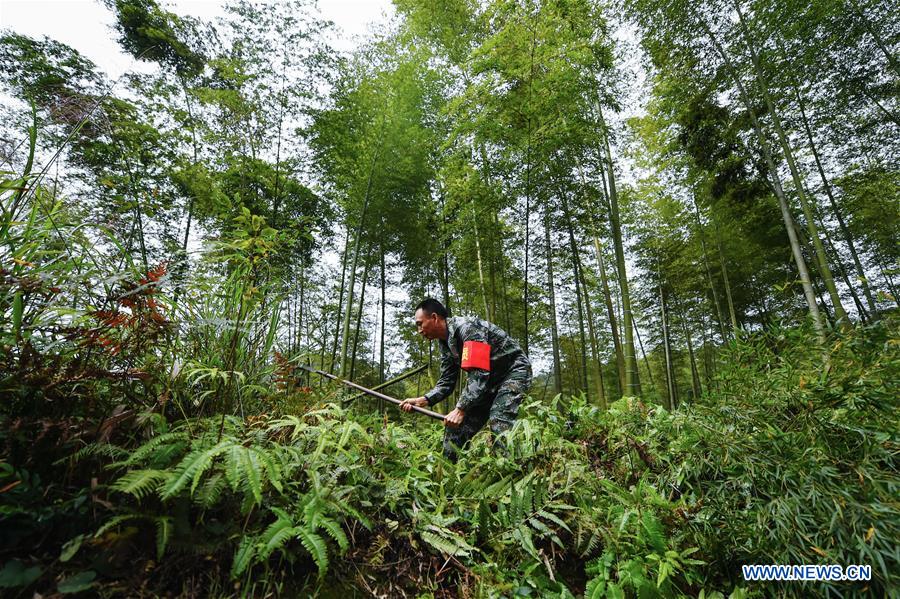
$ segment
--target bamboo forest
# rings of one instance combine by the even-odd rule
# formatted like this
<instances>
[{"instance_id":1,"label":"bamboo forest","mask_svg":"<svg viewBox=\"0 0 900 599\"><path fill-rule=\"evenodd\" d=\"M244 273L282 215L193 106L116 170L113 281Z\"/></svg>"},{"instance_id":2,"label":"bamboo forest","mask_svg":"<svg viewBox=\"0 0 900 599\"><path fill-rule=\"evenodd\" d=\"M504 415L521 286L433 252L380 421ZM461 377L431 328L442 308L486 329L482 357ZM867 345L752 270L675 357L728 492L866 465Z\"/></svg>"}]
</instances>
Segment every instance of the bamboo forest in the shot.
<instances>
[{"instance_id":1,"label":"bamboo forest","mask_svg":"<svg viewBox=\"0 0 900 599\"><path fill-rule=\"evenodd\" d=\"M210 18L189 12L190 0L72 0L108 20L89 39L132 66L117 72L75 43L13 25L12 13L28 4L41 20L61 19L63 2L0 0L0 595L7 597L639 598L900 597L900 22L897 3L881 0L391 0L358 34L348 35L332 17L338 0L215 0ZM88 26L87 16L62 24L70 32Z\"/></svg>"}]
</instances>

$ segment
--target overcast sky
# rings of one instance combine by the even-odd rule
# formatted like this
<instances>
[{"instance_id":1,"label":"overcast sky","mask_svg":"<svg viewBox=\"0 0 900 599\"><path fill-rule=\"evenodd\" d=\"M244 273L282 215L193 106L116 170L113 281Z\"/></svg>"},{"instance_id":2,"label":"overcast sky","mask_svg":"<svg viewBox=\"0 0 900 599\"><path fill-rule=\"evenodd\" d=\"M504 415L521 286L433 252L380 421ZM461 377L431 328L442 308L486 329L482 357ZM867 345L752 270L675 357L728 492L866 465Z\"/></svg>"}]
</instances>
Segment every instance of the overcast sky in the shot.
<instances>
[{"instance_id":1,"label":"overcast sky","mask_svg":"<svg viewBox=\"0 0 900 599\"><path fill-rule=\"evenodd\" d=\"M140 64L122 52L115 40L117 35L111 30L114 22L113 14L98 0L0 0L0 28L8 28L17 33L39 38L44 35L73 47L94 62L109 75L114 78L129 70L149 71L150 65ZM321 0L317 3L323 16L335 22L342 34L335 40L335 47L349 51L354 45L354 38L363 35L371 23L387 20L394 12L390 0ZM222 14L223 0L178 0L168 2L164 0L159 3L178 15L190 15L209 22Z\"/></svg>"}]
</instances>

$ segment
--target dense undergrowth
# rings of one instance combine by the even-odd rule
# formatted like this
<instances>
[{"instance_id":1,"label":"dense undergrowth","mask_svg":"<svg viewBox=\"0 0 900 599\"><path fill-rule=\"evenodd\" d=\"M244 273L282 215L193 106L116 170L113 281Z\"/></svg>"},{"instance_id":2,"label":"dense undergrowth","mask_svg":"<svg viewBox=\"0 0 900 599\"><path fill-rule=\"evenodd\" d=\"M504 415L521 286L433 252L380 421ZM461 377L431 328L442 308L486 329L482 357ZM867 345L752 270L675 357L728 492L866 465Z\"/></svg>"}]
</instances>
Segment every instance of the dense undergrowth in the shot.
<instances>
[{"instance_id":1,"label":"dense undergrowth","mask_svg":"<svg viewBox=\"0 0 900 599\"><path fill-rule=\"evenodd\" d=\"M94 435L72 431L87 424L4 418L3 517L4 586L40 591L90 588L93 592L238 594L293 593L464 596L585 596L850 595L868 590L872 596L896 593L899 537L897 457L898 337L894 321L836 336L824 370L821 353L801 331L778 330L734 343L715 392L674 414L635 399L622 399L606 413L578 399L528 404L500 454L483 434L456 466L439 457L439 426L347 412L332 404L298 414L172 419L150 409L135 417L128 428L105 435L103 423L91 423ZM744 583L739 576L741 563L803 563L872 564L874 577L870 583Z\"/></svg>"},{"instance_id":2,"label":"dense undergrowth","mask_svg":"<svg viewBox=\"0 0 900 599\"><path fill-rule=\"evenodd\" d=\"M21 180L7 180L0 189L4 216L0 233L0 587L4 595L71 593L141 596L174 595L471 596L600 597L897 595L899 569L898 446L900 343L897 317L831 334L826 358L808 330L776 328L738 338L720 357L716 382L705 396L670 413L640 398L624 398L605 412L577 397L526 403L501 452L482 434L456 465L440 457L440 425L363 405L346 411L320 390L296 386L287 360L277 355L278 294L264 265L279 236L258 217L245 214L236 220L232 241L216 245L189 278L174 277L166 265L144 269L131 263L127 253L97 251L103 228L88 232L76 214L39 188L24 198ZM754 563L871 564L874 579L863 583L745 583L739 566Z\"/></svg>"}]
</instances>

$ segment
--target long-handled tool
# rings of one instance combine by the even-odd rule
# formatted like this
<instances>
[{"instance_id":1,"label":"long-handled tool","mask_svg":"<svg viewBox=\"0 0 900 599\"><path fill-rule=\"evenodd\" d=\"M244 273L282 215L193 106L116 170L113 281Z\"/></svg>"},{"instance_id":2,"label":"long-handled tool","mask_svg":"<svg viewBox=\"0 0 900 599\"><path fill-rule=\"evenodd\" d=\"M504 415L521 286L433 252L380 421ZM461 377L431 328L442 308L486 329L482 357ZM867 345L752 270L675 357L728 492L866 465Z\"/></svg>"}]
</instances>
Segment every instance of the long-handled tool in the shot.
<instances>
[{"instance_id":1,"label":"long-handled tool","mask_svg":"<svg viewBox=\"0 0 900 599\"><path fill-rule=\"evenodd\" d=\"M341 378L327 372L303 365L297 363L297 367L312 373L331 379L375 397L379 398L399 406L403 402L397 399ZM412 406L412 410L435 419L443 421L445 416L439 413L417 406Z\"/></svg>"},{"instance_id":2,"label":"long-handled tool","mask_svg":"<svg viewBox=\"0 0 900 599\"><path fill-rule=\"evenodd\" d=\"M422 365L382 383L370 389L373 391L380 391L385 388L398 382L400 382L417 374L428 368L428 364L422 364ZM366 393L360 393L343 400L344 403L350 403L364 396Z\"/></svg>"}]
</instances>

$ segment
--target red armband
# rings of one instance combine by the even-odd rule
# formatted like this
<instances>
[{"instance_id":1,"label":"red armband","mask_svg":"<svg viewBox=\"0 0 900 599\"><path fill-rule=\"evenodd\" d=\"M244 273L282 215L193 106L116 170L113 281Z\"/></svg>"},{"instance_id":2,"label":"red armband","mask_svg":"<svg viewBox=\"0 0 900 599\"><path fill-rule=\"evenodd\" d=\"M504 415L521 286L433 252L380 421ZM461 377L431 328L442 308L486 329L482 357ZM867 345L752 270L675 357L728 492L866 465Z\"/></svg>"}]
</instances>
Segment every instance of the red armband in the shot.
<instances>
[{"instance_id":1,"label":"red armband","mask_svg":"<svg viewBox=\"0 0 900 599\"><path fill-rule=\"evenodd\" d=\"M476 368L490 371L490 354L491 348L489 344L477 341L465 341L463 347L461 358L461 368L465 370Z\"/></svg>"}]
</instances>

